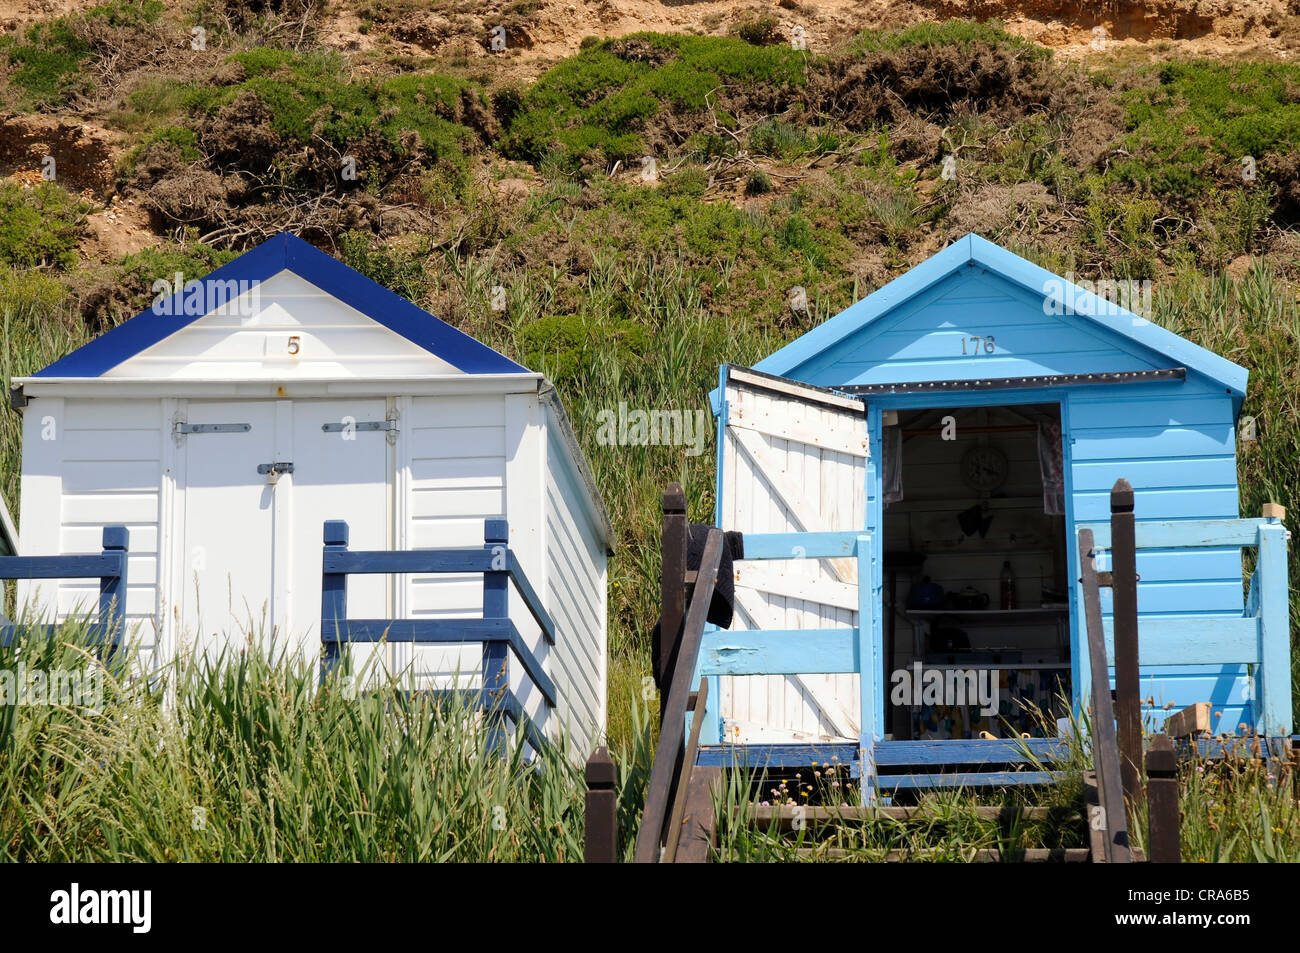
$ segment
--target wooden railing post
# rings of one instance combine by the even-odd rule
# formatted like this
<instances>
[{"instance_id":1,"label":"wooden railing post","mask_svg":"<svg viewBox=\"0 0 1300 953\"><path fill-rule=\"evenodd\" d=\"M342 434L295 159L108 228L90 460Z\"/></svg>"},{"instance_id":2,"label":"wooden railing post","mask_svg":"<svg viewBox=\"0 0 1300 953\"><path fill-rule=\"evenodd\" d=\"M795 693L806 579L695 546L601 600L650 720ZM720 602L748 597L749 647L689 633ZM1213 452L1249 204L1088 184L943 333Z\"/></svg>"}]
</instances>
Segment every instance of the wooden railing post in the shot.
<instances>
[{"instance_id":1,"label":"wooden railing post","mask_svg":"<svg viewBox=\"0 0 1300 953\"><path fill-rule=\"evenodd\" d=\"M482 642L482 694L485 716L490 726L488 745L490 751L506 751L506 741L503 729L503 714L505 700L509 692L508 667L508 644L500 641ZM490 518L485 520L484 547L492 556L492 570L483 572L483 618L509 618L508 525L506 519Z\"/></svg>"},{"instance_id":2,"label":"wooden railing post","mask_svg":"<svg viewBox=\"0 0 1300 953\"><path fill-rule=\"evenodd\" d=\"M1288 734L1292 720L1289 611L1289 588L1287 566L1286 530L1281 521L1286 511L1276 504L1266 504L1262 515L1270 521L1258 527L1257 587L1260 600L1258 698L1257 702L1256 725L1258 733L1266 737Z\"/></svg>"},{"instance_id":3,"label":"wooden railing post","mask_svg":"<svg viewBox=\"0 0 1300 953\"><path fill-rule=\"evenodd\" d=\"M1111 563L1117 730L1123 789L1127 801L1136 810L1142 800L1141 769L1142 751L1137 602L1137 577L1134 514L1134 491L1128 480L1121 478L1115 483L1110 495L1111 529Z\"/></svg>"},{"instance_id":4,"label":"wooden railing post","mask_svg":"<svg viewBox=\"0 0 1300 953\"><path fill-rule=\"evenodd\" d=\"M1153 737L1151 746L1146 754L1148 829L1148 861L1158 863L1179 863L1181 859L1179 797L1175 752L1170 737L1163 733Z\"/></svg>"},{"instance_id":5,"label":"wooden railing post","mask_svg":"<svg viewBox=\"0 0 1300 953\"><path fill-rule=\"evenodd\" d=\"M102 533L103 556L114 557L117 567L115 575L100 578L99 621L103 637L107 639L110 653L119 646L125 632L125 614L127 593L128 531L124 525L104 526Z\"/></svg>"},{"instance_id":6,"label":"wooden railing post","mask_svg":"<svg viewBox=\"0 0 1300 953\"><path fill-rule=\"evenodd\" d=\"M1100 822L1100 830L1104 834L1100 857L1094 857L1094 862L1127 863L1131 861L1114 712L1108 684L1106 655L1095 558L1094 534L1091 529L1081 529L1078 534L1080 568L1082 575L1084 610L1088 658L1091 672L1091 745L1097 781L1100 817L1089 819L1090 823Z\"/></svg>"},{"instance_id":7,"label":"wooden railing post","mask_svg":"<svg viewBox=\"0 0 1300 953\"><path fill-rule=\"evenodd\" d=\"M712 527L708 533L682 634L679 656L674 665L663 696L664 718L648 783L642 820L635 847L635 863L658 863L667 814L683 753L684 731L688 698L709 608L715 588L724 539L721 530Z\"/></svg>"},{"instance_id":8,"label":"wooden railing post","mask_svg":"<svg viewBox=\"0 0 1300 953\"><path fill-rule=\"evenodd\" d=\"M593 752L586 765L585 847L584 860L588 863L614 863L618 861L618 836L616 778L616 767L605 746L600 746Z\"/></svg>"},{"instance_id":9,"label":"wooden railing post","mask_svg":"<svg viewBox=\"0 0 1300 953\"><path fill-rule=\"evenodd\" d=\"M662 497L661 548L661 594L660 641L655 679L662 696L666 695L678 656L685 613L685 577L687 565L687 538L688 532L685 495L680 483L670 483ZM659 713L661 726L665 715L665 707L661 704Z\"/></svg>"},{"instance_id":10,"label":"wooden railing post","mask_svg":"<svg viewBox=\"0 0 1300 953\"><path fill-rule=\"evenodd\" d=\"M342 646L338 636L346 633L347 608L346 597L346 587L347 575L343 573L322 573L322 600L321 623L322 638L330 631L335 632L335 637L324 642L321 666L321 679L323 683L336 667L341 656ZM349 529L346 521L333 520L324 522L324 552L347 552L349 540Z\"/></svg>"}]
</instances>

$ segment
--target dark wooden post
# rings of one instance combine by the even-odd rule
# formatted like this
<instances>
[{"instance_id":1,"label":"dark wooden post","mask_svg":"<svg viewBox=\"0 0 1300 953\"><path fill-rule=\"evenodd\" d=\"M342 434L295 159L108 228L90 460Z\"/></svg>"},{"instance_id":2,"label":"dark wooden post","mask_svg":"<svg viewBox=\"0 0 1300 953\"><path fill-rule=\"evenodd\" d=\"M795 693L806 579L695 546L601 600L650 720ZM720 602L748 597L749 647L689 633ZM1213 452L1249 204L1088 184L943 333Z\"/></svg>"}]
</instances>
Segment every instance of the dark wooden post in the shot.
<instances>
[{"instance_id":1,"label":"dark wooden post","mask_svg":"<svg viewBox=\"0 0 1300 953\"><path fill-rule=\"evenodd\" d=\"M600 746L593 752L586 765L585 847L584 858L586 863L614 863L618 861L618 837L616 779L616 768L605 746Z\"/></svg>"},{"instance_id":2,"label":"dark wooden post","mask_svg":"<svg viewBox=\"0 0 1300 953\"><path fill-rule=\"evenodd\" d=\"M1177 863L1181 861L1179 793L1176 769L1176 759L1171 739L1167 735L1159 734L1153 738L1151 746L1146 754L1149 861L1159 863Z\"/></svg>"},{"instance_id":3,"label":"dark wooden post","mask_svg":"<svg viewBox=\"0 0 1300 953\"><path fill-rule=\"evenodd\" d=\"M1142 750L1137 611L1137 579L1134 516L1134 491L1128 480L1121 478L1114 485L1110 499L1114 649L1116 681L1116 715L1123 790L1128 803L1136 810L1142 802L1141 768Z\"/></svg>"},{"instance_id":4,"label":"dark wooden post","mask_svg":"<svg viewBox=\"0 0 1300 953\"><path fill-rule=\"evenodd\" d=\"M341 639L345 637L347 628L346 585L347 575L343 573L322 572L322 596L321 629L324 648L321 666L322 684L336 666L341 656ZM347 522L331 520L324 523L324 554L346 553L349 541L349 530Z\"/></svg>"},{"instance_id":5,"label":"dark wooden post","mask_svg":"<svg viewBox=\"0 0 1300 953\"><path fill-rule=\"evenodd\" d=\"M501 641L484 641L482 653L482 694L485 716L491 727L488 739L489 751L506 751L506 742L503 726L506 695L509 691L508 670L508 643ZM509 577L508 566L508 522L504 519L490 518L485 520L484 547L492 556L492 566L501 568L483 572L483 619L508 617Z\"/></svg>"},{"instance_id":6,"label":"dark wooden post","mask_svg":"<svg viewBox=\"0 0 1300 953\"><path fill-rule=\"evenodd\" d=\"M102 533L103 556L113 557L116 564L116 575L100 577L99 620L102 638L107 638L110 653L120 645L125 633L125 608L127 592L127 571L128 531L125 526L104 526Z\"/></svg>"},{"instance_id":7,"label":"dark wooden post","mask_svg":"<svg viewBox=\"0 0 1300 953\"><path fill-rule=\"evenodd\" d=\"M679 650L685 614L685 578L687 563L687 523L685 494L680 483L670 483L662 497L661 550L661 597L660 642L655 679L661 693L660 720L662 724L665 713L662 703L671 682Z\"/></svg>"}]
</instances>

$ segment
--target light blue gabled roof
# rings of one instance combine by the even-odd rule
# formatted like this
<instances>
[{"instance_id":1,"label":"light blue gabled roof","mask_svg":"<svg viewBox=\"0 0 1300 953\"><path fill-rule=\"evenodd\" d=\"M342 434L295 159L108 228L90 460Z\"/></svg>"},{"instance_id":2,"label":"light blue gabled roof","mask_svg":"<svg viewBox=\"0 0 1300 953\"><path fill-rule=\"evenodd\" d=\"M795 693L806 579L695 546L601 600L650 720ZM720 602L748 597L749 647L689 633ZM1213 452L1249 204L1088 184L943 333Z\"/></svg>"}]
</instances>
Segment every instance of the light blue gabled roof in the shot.
<instances>
[{"instance_id":1,"label":"light blue gabled roof","mask_svg":"<svg viewBox=\"0 0 1300 953\"><path fill-rule=\"evenodd\" d=\"M203 300L218 308L238 288L238 293L281 272L289 271L467 374L527 373L527 369L291 234L282 233L253 248L198 281L208 284ZM35 377L68 378L95 378L197 320L202 314L187 314L184 305L187 289L178 289L168 302L160 302L36 373Z\"/></svg>"},{"instance_id":2,"label":"light blue gabled roof","mask_svg":"<svg viewBox=\"0 0 1300 953\"><path fill-rule=\"evenodd\" d=\"M1198 373L1220 384L1240 401L1245 396L1248 370L1084 289L975 234L969 234L753 366L768 374L799 379L799 368L968 265L974 264L1043 298L1065 299L1073 304L1072 317L1094 323L1113 334L1169 358L1171 363Z\"/></svg>"}]
</instances>

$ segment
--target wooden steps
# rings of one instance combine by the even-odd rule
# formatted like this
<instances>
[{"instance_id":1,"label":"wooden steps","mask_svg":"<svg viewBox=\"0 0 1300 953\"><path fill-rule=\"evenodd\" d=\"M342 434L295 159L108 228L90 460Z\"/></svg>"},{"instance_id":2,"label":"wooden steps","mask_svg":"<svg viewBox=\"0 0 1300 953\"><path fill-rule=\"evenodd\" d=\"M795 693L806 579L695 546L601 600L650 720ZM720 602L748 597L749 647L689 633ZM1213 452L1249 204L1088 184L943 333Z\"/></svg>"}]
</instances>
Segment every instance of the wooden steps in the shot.
<instances>
[{"instance_id":1,"label":"wooden steps","mask_svg":"<svg viewBox=\"0 0 1300 953\"><path fill-rule=\"evenodd\" d=\"M1090 861L1090 851L1086 848L1024 848L1003 850L996 848L980 848L958 853L955 857L952 851L929 849L888 851L884 863L931 862L937 860L951 860L968 863L1086 863ZM832 848L799 848L795 852L799 857L812 861L851 860L862 856L861 852Z\"/></svg>"},{"instance_id":2,"label":"wooden steps","mask_svg":"<svg viewBox=\"0 0 1300 953\"><path fill-rule=\"evenodd\" d=\"M785 805L779 806L751 805L732 821L764 834L794 841L772 845L773 856L809 861L852 861L896 863L942 861L973 863L1080 863L1092 860L1092 847L983 847L940 846L888 847L888 841L877 848L844 846L844 841L832 839L837 835L858 835L855 826L883 822L914 827L913 836L928 837L938 829L977 822L996 826L999 842L1027 826L1043 824L1082 828L1085 823L1081 806L1035 806L951 805L931 803L914 806L870 806L842 807ZM735 853L732 859L746 859L741 853Z\"/></svg>"},{"instance_id":3,"label":"wooden steps","mask_svg":"<svg viewBox=\"0 0 1300 953\"><path fill-rule=\"evenodd\" d=\"M938 808L932 805L902 806L861 806L842 808L818 806L799 807L787 806L754 806L745 820L756 829L769 830L775 826L782 834L794 831L798 822L810 827L847 823L863 823L881 820L905 822L930 822L938 820L969 818L1008 825L1016 821L1044 821L1079 816L1079 810L1038 806L1016 808L991 805L982 805L966 807Z\"/></svg>"}]
</instances>

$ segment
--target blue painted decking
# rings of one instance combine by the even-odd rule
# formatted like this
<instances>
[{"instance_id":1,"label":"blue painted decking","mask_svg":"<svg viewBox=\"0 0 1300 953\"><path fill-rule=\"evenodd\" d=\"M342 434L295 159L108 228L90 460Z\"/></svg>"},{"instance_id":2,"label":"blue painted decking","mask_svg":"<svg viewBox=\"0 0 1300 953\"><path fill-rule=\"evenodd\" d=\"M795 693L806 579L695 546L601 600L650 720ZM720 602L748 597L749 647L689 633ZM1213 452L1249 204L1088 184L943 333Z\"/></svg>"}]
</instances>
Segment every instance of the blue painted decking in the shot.
<instances>
[{"instance_id":1,"label":"blue painted decking","mask_svg":"<svg viewBox=\"0 0 1300 953\"><path fill-rule=\"evenodd\" d=\"M871 749L871 766L865 774L873 778L876 791L1022 786L1050 783L1056 775L1049 768L1065 751L1062 740L1050 738L1010 740L881 741ZM700 749L695 763L702 765L755 769L784 770L847 765L851 777L861 778L863 774L859 757L862 749L855 745L788 744L782 745L713 746Z\"/></svg>"}]
</instances>

